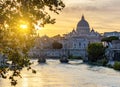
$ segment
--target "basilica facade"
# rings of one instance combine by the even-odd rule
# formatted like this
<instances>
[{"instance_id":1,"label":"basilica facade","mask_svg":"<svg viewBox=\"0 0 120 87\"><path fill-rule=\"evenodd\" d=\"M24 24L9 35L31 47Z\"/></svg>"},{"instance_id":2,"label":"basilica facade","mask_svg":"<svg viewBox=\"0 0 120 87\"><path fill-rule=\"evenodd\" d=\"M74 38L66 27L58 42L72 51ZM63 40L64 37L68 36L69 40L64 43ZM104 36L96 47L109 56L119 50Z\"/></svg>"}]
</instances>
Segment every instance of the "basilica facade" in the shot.
<instances>
[{"instance_id":1,"label":"basilica facade","mask_svg":"<svg viewBox=\"0 0 120 87\"><path fill-rule=\"evenodd\" d=\"M78 56L82 57L83 58L87 57L87 47L89 43L100 42L101 42L101 35L99 33L95 32L96 31L92 28L91 30L89 24L86 20L84 16L82 16L80 21L78 23L76 29L73 29L72 32L69 33L64 35L64 39L62 40L61 41L62 45L63 43L63 49L65 49L69 50L69 55Z\"/></svg>"},{"instance_id":2,"label":"basilica facade","mask_svg":"<svg viewBox=\"0 0 120 87\"><path fill-rule=\"evenodd\" d=\"M96 42L100 42L101 36L99 33L95 32L96 31L92 28L91 30L89 25L90 24L86 21L84 16L82 16L80 21L78 23L76 29L73 29L72 32L68 33L70 34L65 34L64 37L68 39L69 38L83 38L88 40L90 42L88 43Z\"/></svg>"}]
</instances>

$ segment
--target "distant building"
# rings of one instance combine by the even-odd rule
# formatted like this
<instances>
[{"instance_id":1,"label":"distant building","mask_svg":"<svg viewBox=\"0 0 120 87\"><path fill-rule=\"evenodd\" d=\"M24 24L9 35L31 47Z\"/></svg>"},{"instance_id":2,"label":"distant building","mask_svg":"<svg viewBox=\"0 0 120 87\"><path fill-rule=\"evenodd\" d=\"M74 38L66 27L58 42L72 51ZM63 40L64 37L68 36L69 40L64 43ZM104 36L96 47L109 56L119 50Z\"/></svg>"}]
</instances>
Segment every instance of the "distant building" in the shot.
<instances>
[{"instance_id":1,"label":"distant building","mask_svg":"<svg viewBox=\"0 0 120 87\"><path fill-rule=\"evenodd\" d=\"M38 44L37 42L37 46L34 50L34 52L32 48L31 54L40 56L41 55L43 54L49 57L50 56L56 57L57 56L67 55L67 56L69 55L76 56L84 58L87 58L87 47L89 43L100 42L101 42L101 35L93 29L90 29L89 23L85 20L84 16L82 16L81 20L78 22L77 27L78 28L71 30L73 31L67 34L64 34L63 37L60 37L59 35L55 37L51 38L49 38L46 36L43 37L39 40L37 40ZM57 49L55 50L52 49L51 45L54 40L56 40L60 43L62 43L63 47L60 51L60 48L58 51ZM40 49L35 49L38 48Z\"/></svg>"},{"instance_id":2,"label":"distant building","mask_svg":"<svg viewBox=\"0 0 120 87\"><path fill-rule=\"evenodd\" d=\"M120 32L115 31L113 32L105 32L103 36L106 37L114 36L119 37L120 40Z\"/></svg>"},{"instance_id":3,"label":"distant building","mask_svg":"<svg viewBox=\"0 0 120 87\"><path fill-rule=\"evenodd\" d=\"M108 43L108 47L106 51L106 55L109 60L112 61L120 61L120 40L113 40L113 41Z\"/></svg>"},{"instance_id":4,"label":"distant building","mask_svg":"<svg viewBox=\"0 0 120 87\"><path fill-rule=\"evenodd\" d=\"M64 38L62 42L63 46L63 49L66 49L70 51L69 54L75 56L79 56L83 58L86 58L87 56L87 50L86 50L89 43L100 42L101 42L101 35L99 33L94 31L94 29L90 29L89 23L85 20L84 16L82 16L81 20L78 22L77 27L78 28L71 30L73 31L69 33L64 35L65 40Z\"/></svg>"},{"instance_id":5,"label":"distant building","mask_svg":"<svg viewBox=\"0 0 120 87\"><path fill-rule=\"evenodd\" d=\"M92 27L91 31L90 28L89 24L85 19L83 15L81 19L79 22L78 22L76 30L72 29L74 30L68 34L64 35L65 38L74 38L72 37L76 38L75 37L79 38L83 38L87 39L90 43L96 42L100 42L101 38L101 36L97 31L96 33Z\"/></svg>"}]
</instances>

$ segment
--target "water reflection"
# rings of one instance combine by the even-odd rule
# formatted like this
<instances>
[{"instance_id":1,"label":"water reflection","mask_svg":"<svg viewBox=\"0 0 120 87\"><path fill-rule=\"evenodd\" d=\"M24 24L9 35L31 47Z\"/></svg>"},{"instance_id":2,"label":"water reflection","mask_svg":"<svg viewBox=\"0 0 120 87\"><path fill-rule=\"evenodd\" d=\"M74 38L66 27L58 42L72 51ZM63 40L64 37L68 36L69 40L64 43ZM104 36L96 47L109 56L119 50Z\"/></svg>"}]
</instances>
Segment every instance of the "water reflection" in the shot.
<instances>
[{"instance_id":1,"label":"water reflection","mask_svg":"<svg viewBox=\"0 0 120 87\"><path fill-rule=\"evenodd\" d=\"M82 63L82 61L74 60L76 61L70 61L70 64L62 64L58 61L60 60L52 60L48 59L46 64L39 64L35 61L37 60L32 60L35 62L32 66L33 68L37 70L37 72L36 74L32 74L32 72L25 69L22 72L22 76L23 76L20 80L19 78L18 85L15 87L120 87L120 72L115 71L112 69L102 67L92 66L92 67ZM11 87L9 83L9 80L0 80L0 87Z\"/></svg>"}]
</instances>

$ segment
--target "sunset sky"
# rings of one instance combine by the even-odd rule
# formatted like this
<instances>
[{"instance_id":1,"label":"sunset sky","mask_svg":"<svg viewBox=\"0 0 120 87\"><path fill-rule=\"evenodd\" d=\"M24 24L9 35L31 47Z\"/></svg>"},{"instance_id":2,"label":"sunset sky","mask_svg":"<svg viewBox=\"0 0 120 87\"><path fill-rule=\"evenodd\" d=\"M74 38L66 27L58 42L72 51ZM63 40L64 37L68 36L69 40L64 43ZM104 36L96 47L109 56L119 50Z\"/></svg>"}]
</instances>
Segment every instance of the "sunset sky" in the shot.
<instances>
[{"instance_id":1,"label":"sunset sky","mask_svg":"<svg viewBox=\"0 0 120 87\"><path fill-rule=\"evenodd\" d=\"M91 28L93 27L95 30L96 31L100 33L113 31L117 31L120 32L120 5L120 0L63 0L66 6L62 12L58 15L53 14L52 17L56 18L56 24L52 25L47 25L38 32L40 32L40 36L44 35L53 36L59 34L65 34L71 32L74 27L75 29L77 24L80 20L83 13L85 17L85 18L89 23Z\"/></svg>"}]
</instances>

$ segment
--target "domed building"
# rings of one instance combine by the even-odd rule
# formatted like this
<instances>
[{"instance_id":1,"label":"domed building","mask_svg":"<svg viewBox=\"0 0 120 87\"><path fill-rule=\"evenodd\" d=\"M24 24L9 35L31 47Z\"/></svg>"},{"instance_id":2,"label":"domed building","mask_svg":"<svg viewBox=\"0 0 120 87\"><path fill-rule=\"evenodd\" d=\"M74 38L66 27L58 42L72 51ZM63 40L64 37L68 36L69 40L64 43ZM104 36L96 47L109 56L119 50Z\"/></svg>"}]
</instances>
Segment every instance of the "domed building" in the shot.
<instances>
[{"instance_id":1,"label":"domed building","mask_svg":"<svg viewBox=\"0 0 120 87\"><path fill-rule=\"evenodd\" d=\"M81 18L81 19L78 23L76 29L73 29L72 32L69 33L64 35L64 37L68 39L68 38L72 38L75 37L73 38L78 37L76 38L80 37L78 38L84 38L88 40L88 41L92 43L93 42L100 42L101 38L100 39L101 35L92 28L93 29L90 29L90 25L89 24L86 20L83 14Z\"/></svg>"},{"instance_id":2,"label":"domed building","mask_svg":"<svg viewBox=\"0 0 120 87\"><path fill-rule=\"evenodd\" d=\"M89 24L85 19L83 15L81 19L79 22L78 22L76 31L80 34L89 34L90 33L90 29Z\"/></svg>"},{"instance_id":3,"label":"domed building","mask_svg":"<svg viewBox=\"0 0 120 87\"><path fill-rule=\"evenodd\" d=\"M63 46L63 49L67 49L69 51L69 55L82 57L83 58L87 58L87 50L86 50L89 43L100 42L101 42L101 35L98 33L94 31L96 30L92 29L94 28L90 29L90 25L89 24L86 20L83 14L81 18L81 19L78 23L76 29L74 29L69 33L64 35L64 39L65 38L62 42Z\"/></svg>"}]
</instances>

